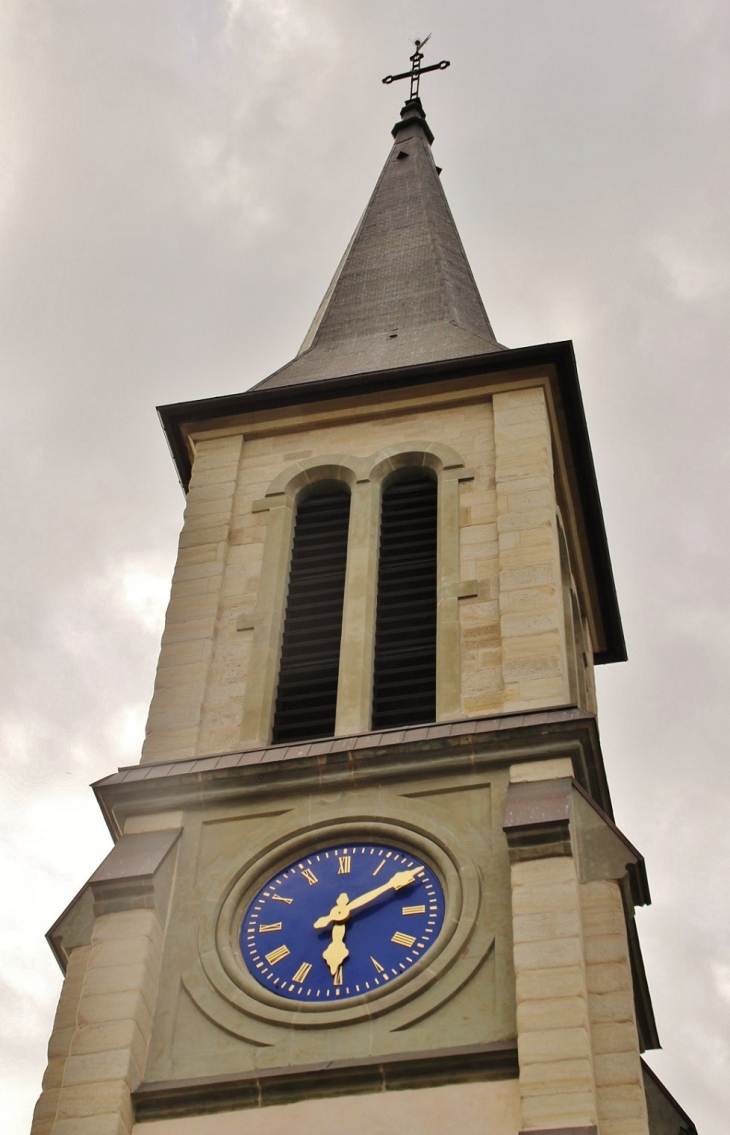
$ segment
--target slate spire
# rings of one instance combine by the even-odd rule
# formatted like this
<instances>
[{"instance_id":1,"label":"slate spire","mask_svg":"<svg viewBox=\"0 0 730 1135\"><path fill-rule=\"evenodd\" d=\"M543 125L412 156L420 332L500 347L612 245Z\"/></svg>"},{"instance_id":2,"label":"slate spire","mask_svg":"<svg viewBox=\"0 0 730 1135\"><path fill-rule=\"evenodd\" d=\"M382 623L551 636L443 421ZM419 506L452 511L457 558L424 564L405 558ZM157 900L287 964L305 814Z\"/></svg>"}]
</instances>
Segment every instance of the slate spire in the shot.
<instances>
[{"instance_id":1,"label":"slate spire","mask_svg":"<svg viewBox=\"0 0 730 1135\"><path fill-rule=\"evenodd\" d=\"M288 386L504 350L495 339L441 184L431 151L432 136L419 98L408 99L392 132L395 142L368 204L296 358L261 383L257 389Z\"/></svg>"}]
</instances>

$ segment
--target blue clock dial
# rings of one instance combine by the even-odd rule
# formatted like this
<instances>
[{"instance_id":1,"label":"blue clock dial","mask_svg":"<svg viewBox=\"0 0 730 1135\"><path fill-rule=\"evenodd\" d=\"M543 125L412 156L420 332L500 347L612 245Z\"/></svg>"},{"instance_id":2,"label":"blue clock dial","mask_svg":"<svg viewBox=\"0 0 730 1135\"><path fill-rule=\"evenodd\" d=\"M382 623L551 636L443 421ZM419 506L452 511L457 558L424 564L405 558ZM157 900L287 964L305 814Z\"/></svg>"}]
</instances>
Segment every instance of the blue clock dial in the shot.
<instances>
[{"instance_id":1,"label":"blue clock dial","mask_svg":"<svg viewBox=\"0 0 730 1135\"><path fill-rule=\"evenodd\" d=\"M287 865L265 884L250 903L243 918L240 935L241 952L249 972L263 987L284 998L314 1004L373 994L408 972L435 943L444 921L444 895L440 882L427 864L409 852L387 845L360 842L317 850Z\"/></svg>"}]
</instances>

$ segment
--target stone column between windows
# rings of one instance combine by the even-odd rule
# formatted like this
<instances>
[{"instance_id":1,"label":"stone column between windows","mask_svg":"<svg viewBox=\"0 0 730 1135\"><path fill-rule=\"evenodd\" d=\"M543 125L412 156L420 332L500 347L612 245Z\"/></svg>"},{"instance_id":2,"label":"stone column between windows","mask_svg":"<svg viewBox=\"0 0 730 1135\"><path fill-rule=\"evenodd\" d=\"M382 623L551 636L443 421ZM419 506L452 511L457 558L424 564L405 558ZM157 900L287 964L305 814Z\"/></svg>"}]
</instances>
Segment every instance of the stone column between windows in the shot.
<instances>
[{"instance_id":1,"label":"stone column between windows","mask_svg":"<svg viewBox=\"0 0 730 1135\"><path fill-rule=\"evenodd\" d=\"M162 641L142 758L143 763L194 756L198 753L199 731L219 615L220 601L228 555L230 523L243 444L242 435L200 441L197 446Z\"/></svg>"},{"instance_id":2,"label":"stone column between windows","mask_svg":"<svg viewBox=\"0 0 730 1135\"><path fill-rule=\"evenodd\" d=\"M570 693L567 662L550 425L542 386L494 394L495 467L500 580L499 585L500 619L505 712L569 703Z\"/></svg>"},{"instance_id":3,"label":"stone column between windows","mask_svg":"<svg viewBox=\"0 0 730 1135\"><path fill-rule=\"evenodd\" d=\"M475 595L479 589L475 582L461 587L460 546L459 486L462 480L471 480L475 474L470 470L456 468L442 470L438 479L437 657L436 690L436 720L443 721L462 717L460 635L458 604L461 597Z\"/></svg>"},{"instance_id":4,"label":"stone column between windows","mask_svg":"<svg viewBox=\"0 0 730 1135\"><path fill-rule=\"evenodd\" d=\"M380 485L368 480L357 481L352 489L343 613L335 735L342 736L366 732L371 729L374 652L377 595L380 507Z\"/></svg>"}]
</instances>

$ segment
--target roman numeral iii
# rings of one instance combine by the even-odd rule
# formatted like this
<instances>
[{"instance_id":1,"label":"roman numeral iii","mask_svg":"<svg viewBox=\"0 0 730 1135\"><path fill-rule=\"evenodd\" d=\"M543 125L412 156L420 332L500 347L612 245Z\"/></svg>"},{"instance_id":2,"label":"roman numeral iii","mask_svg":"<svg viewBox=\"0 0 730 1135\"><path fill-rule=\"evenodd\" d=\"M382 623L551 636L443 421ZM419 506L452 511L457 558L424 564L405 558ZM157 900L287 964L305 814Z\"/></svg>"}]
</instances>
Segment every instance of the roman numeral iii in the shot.
<instances>
[{"instance_id":1,"label":"roman numeral iii","mask_svg":"<svg viewBox=\"0 0 730 1135\"><path fill-rule=\"evenodd\" d=\"M391 939L392 942L406 947L410 947L415 943L416 939L415 937L400 932L396 932Z\"/></svg>"}]
</instances>

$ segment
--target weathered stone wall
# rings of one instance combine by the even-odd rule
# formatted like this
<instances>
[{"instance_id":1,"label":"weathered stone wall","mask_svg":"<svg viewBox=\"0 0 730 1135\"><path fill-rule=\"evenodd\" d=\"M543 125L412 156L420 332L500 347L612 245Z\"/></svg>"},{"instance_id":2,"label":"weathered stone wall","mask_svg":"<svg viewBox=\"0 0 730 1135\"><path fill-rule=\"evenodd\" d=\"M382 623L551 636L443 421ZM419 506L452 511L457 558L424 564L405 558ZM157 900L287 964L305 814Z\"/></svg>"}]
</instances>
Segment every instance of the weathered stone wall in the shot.
<instances>
[{"instance_id":1,"label":"weathered stone wall","mask_svg":"<svg viewBox=\"0 0 730 1135\"><path fill-rule=\"evenodd\" d=\"M154 693L148 717L144 759L151 760L189 756L199 751L204 706L221 698L220 687L232 684L221 681L223 664L218 650L218 670L211 672L211 663L225 619L226 588L236 587L239 607L247 603L246 578L240 574L240 557L233 556L232 512L238 483L242 441L241 435L205 441L198 448L186 508L159 659ZM230 660L240 682L241 644L238 644Z\"/></svg>"},{"instance_id":2,"label":"weathered stone wall","mask_svg":"<svg viewBox=\"0 0 730 1135\"><path fill-rule=\"evenodd\" d=\"M190 798L183 811L130 815L123 839L141 841L149 832L180 832L176 879L166 916L171 874L160 874L155 908L97 913L87 944L72 948L31 1135L130 1135L134 1128L132 1094L139 1085L263 1076L332 1067L332 1062L366 1063L470 1051L511 1051L516 1038L519 1067L497 1065L468 1081L433 1090L427 1078L414 1096L414 1109L435 1132L449 1107L457 1108L460 1128L478 1133L477 1114L501 1135L569 1129L592 1135L649 1135L622 885L611 873L624 871L619 838L571 783L572 761L556 752L510 765L503 757L492 764L478 747L458 760L415 769L411 755L381 754L376 765L332 767L325 785L317 762L292 765L267 786L254 778L242 794L211 782L216 799ZM261 998L225 944L237 942L241 909L268 866L305 840L324 840L361 831L417 846L438 865L448 898L446 941L421 975L365 1010L337 1007L309 1022ZM193 1120L214 1135L270 1129L297 1115L300 1131L331 1125L351 1106L346 1074L332 1099L320 1102L318 1086L258 1111L256 1095L235 1112L221 1111L215 1119L180 1119L149 1122L150 1133L185 1135ZM353 1121L396 1123L403 1094L370 1079ZM543 822L545 815L566 818L562 836ZM563 806L566 790L578 807L569 820ZM519 813L526 800L543 801L537 811ZM524 816L536 827L525 843ZM135 843L143 869L154 867ZM603 824L604 843L596 842L596 823ZM176 843L156 844L158 858ZM117 878L102 868L92 880ZM115 899L108 890L98 909Z\"/></svg>"},{"instance_id":3,"label":"weathered stone wall","mask_svg":"<svg viewBox=\"0 0 730 1135\"><path fill-rule=\"evenodd\" d=\"M613 879L582 884L581 889L581 905L592 1043L594 1055L599 1127L601 1135L648 1135L648 1121L634 1005L633 987L623 904L619 886Z\"/></svg>"},{"instance_id":4,"label":"weathered stone wall","mask_svg":"<svg viewBox=\"0 0 730 1135\"><path fill-rule=\"evenodd\" d=\"M557 511L552 459L552 443L544 391L540 388L505 392L494 395L494 409L500 576L499 581L500 625L504 686L502 711L531 709L570 702L568 682L557 523Z\"/></svg>"},{"instance_id":5,"label":"weathered stone wall","mask_svg":"<svg viewBox=\"0 0 730 1135\"><path fill-rule=\"evenodd\" d=\"M507 778L506 769L433 773L415 768L413 756L382 756L378 762L379 775L358 775L346 764L320 788L321 769L315 764L299 773L281 769L280 788L231 796L230 801L204 805L186 814L164 953L156 1015L145 1078L154 1082L205 1076L244 1075L335 1061L361 1061L479 1045L510 1043L515 1033L510 900L507 852L501 829ZM326 845L328 839L363 838L362 832L399 846L414 847L433 860L449 893L450 909L442 948L421 975L362 1009L332 1009L331 1016L271 1005L248 976L237 944L241 914L274 849L279 864L305 841ZM234 944L225 970L218 959L222 942Z\"/></svg>"},{"instance_id":6,"label":"weathered stone wall","mask_svg":"<svg viewBox=\"0 0 730 1135\"><path fill-rule=\"evenodd\" d=\"M575 814L560 840L540 823L564 778L570 776L569 760L537 761L511 768L511 780L541 782L543 807L536 807L531 839L518 846L513 843L511 871L517 1026L523 1130L581 1129L604 1135L649 1135L626 920L620 882L611 876L622 859L614 860L605 841L603 858L597 852L597 843L583 868L575 857L581 819ZM607 826L608 839L615 838Z\"/></svg>"},{"instance_id":7,"label":"weathered stone wall","mask_svg":"<svg viewBox=\"0 0 730 1135\"><path fill-rule=\"evenodd\" d=\"M277 510L255 510L276 477L298 462L332 454L347 454L355 461L409 442L439 442L455 450L474 477L456 484L458 545L460 579L477 585L466 597L449 599L461 630L459 656L441 672L461 680L455 696L445 690L445 716L476 716L568 704L571 699L558 541L549 417L542 385L493 394L466 391L462 403L424 392L389 414L380 407L351 407L293 415L288 423L256 421L227 436L211 433L199 437L148 726L143 760L177 759L239 748L244 741L243 715L253 636L253 617L271 583L270 565L261 579L267 530L278 522ZM361 625L373 603L345 613L350 658L359 657L354 637L364 633ZM340 706L341 728L366 728L362 701ZM343 696L362 687L362 674L340 685ZM288 547L278 548L274 573L288 562ZM270 654L275 660L280 611L271 632ZM357 553L372 572L377 559L365 549ZM356 484L353 492L373 496L372 487ZM275 684L275 664L264 680ZM260 744L262 727L252 731Z\"/></svg>"},{"instance_id":8,"label":"weathered stone wall","mask_svg":"<svg viewBox=\"0 0 730 1135\"><path fill-rule=\"evenodd\" d=\"M49 1062L36 1110L30 1135L130 1135L134 1121L131 1094L142 1078L156 1002L163 933L155 911L139 909L102 915L96 919L90 945L78 947L72 951L49 1046Z\"/></svg>"},{"instance_id":9,"label":"weathered stone wall","mask_svg":"<svg viewBox=\"0 0 730 1135\"><path fill-rule=\"evenodd\" d=\"M526 1130L577 1128L596 1124L596 1086L591 1034L579 880L573 857L553 856L512 863L511 872L518 1043L523 1124ZM570 759L534 762L511 768L513 782L546 781L572 775Z\"/></svg>"}]
</instances>

